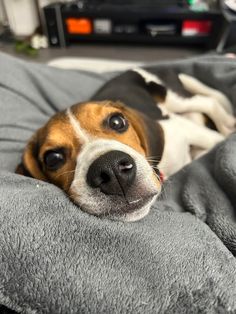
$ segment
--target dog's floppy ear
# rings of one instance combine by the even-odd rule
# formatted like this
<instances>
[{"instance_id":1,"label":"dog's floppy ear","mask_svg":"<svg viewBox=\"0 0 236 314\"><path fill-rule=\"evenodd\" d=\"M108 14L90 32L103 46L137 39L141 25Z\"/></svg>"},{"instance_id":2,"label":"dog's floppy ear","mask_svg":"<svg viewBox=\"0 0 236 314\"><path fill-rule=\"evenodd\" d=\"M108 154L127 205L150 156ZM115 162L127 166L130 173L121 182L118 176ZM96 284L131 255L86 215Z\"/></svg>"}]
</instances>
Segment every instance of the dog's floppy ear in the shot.
<instances>
[{"instance_id":1,"label":"dog's floppy ear","mask_svg":"<svg viewBox=\"0 0 236 314\"><path fill-rule=\"evenodd\" d=\"M125 113L128 118L131 122L136 132L139 137L141 144L145 152L147 157L153 157L153 159L160 161L163 153L164 147L164 135L163 130L158 122L149 118L149 117L142 113L133 109L128 108L124 106Z\"/></svg>"},{"instance_id":2,"label":"dog's floppy ear","mask_svg":"<svg viewBox=\"0 0 236 314\"><path fill-rule=\"evenodd\" d=\"M32 137L26 147L24 151L22 161L17 167L15 173L35 178L41 180L46 180L46 178L42 171L39 159L38 160L39 150L39 138L41 130L40 128Z\"/></svg>"}]
</instances>

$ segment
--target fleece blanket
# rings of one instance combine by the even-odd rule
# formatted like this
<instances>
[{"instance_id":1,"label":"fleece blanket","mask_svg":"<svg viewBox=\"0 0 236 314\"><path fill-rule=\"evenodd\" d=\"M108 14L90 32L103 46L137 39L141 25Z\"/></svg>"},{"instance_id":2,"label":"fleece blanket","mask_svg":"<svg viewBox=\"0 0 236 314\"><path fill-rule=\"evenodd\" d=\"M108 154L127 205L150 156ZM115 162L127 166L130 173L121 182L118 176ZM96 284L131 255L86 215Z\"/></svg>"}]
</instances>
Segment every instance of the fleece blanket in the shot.
<instances>
[{"instance_id":1,"label":"fleece blanket","mask_svg":"<svg viewBox=\"0 0 236 314\"><path fill-rule=\"evenodd\" d=\"M69 200L62 190L53 185L15 174L14 169L19 162L25 144L34 131L42 125L54 113L76 102L86 100L107 80L108 76L85 72L61 70L37 64L27 63L0 53L0 230L0 313L68 314L85 313L236 313L236 226L235 222L236 198L236 134L221 143L205 156L184 168L165 183L162 194L153 207L150 214L142 220L134 223L125 223L97 218L83 212ZM219 89L226 93L234 104L236 104L236 62L219 57L204 57L187 60L151 65L151 71L164 70L171 66L174 71L181 71L195 76L211 86Z\"/></svg>"}]
</instances>

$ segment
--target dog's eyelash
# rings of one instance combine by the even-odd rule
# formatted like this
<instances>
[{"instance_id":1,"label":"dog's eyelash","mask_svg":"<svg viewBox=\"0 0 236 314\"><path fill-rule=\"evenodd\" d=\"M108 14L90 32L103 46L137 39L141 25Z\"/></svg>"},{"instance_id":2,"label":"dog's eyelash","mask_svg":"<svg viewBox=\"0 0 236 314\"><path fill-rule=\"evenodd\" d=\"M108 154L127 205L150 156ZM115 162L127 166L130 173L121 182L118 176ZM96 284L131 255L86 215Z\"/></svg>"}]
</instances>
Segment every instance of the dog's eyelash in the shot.
<instances>
[{"instance_id":1,"label":"dog's eyelash","mask_svg":"<svg viewBox=\"0 0 236 314\"><path fill-rule=\"evenodd\" d=\"M162 159L155 157L157 156L147 156L146 158L149 163L155 162L153 163L159 163L161 160ZM163 170L166 169L168 169L168 167L165 167L165 163L164 165L162 160L162 165ZM151 166L153 166L152 164Z\"/></svg>"},{"instance_id":2,"label":"dog's eyelash","mask_svg":"<svg viewBox=\"0 0 236 314\"><path fill-rule=\"evenodd\" d=\"M165 170L169 170L169 167L165 166L162 166L161 168L165 173ZM156 166L150 165L152 169L153 167L154 171L156 168L156 170L160 170L158 166Z\"/></svg>"}]
</instances>

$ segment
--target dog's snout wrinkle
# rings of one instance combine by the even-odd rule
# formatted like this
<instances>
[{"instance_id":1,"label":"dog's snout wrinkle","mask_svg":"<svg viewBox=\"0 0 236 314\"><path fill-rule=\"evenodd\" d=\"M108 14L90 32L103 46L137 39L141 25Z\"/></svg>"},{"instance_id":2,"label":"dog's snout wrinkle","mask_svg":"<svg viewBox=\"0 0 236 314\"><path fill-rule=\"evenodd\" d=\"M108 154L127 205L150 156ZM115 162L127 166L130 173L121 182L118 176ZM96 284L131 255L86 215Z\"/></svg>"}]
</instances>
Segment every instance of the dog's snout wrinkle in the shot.
<instances>
[{"instance_id":1,"label":"dog's snout wrinkle","mask_svg":"<svg viewBox=\"0 0 236 314\"><path fill-rule=\"evenodd\" d=\"M127 191L134 181L136 174L136 166L135 162L131 156L121 151L110 151L96 159L90 166L87 175L87 184L93 188L100 188L101 192L105 194L112 195L118 195L126 197Z\"/></svg>"}]
</instances>

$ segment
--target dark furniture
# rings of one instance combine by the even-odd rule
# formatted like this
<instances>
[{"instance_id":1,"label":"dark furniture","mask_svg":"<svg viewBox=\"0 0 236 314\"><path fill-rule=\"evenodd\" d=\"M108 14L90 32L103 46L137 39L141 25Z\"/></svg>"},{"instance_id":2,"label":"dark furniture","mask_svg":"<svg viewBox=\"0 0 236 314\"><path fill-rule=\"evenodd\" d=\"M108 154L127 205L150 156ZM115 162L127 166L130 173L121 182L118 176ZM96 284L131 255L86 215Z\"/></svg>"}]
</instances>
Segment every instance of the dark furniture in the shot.
<instances>
[{"instance_id":1,"label":"dark furniture","mask_svg":"<svg viewBox=\"0 0 236 314\"><path fill-rule=\"evenodd\" d=\"M224 19L219 7L202 12L191 11L185 1L148 1L143 4L139 1L134 4L133 2L120 0L111 2L109 1L101 1L93 0L87 1L81 0L70 3L50 5L44 8L44 15L45 27L49 40L50 46L66 46L72 43L91 42L110 42L164 44L179 45L204 45L208 48L215 48L219 43L224 25ZM209 31L200 33L184 33L183 26L185 22L195 22L199 23L204 22L209 24Z\"/></svg>"},{"instance_id":2,"label":"dark furniture","mask_svg":"<svg viewBox=\"0 0 236 314\"><path fill-rule=\"evenodd\" d=\"M218 53L222 53L224 49L231 30L232 24L236 22L236 12L227 7L224 0L218 0L219 7L222 14L224 18L222 27L221 28L221 34L220 39L218 42L216 49Z\"/></svg>"}]
</instances>

